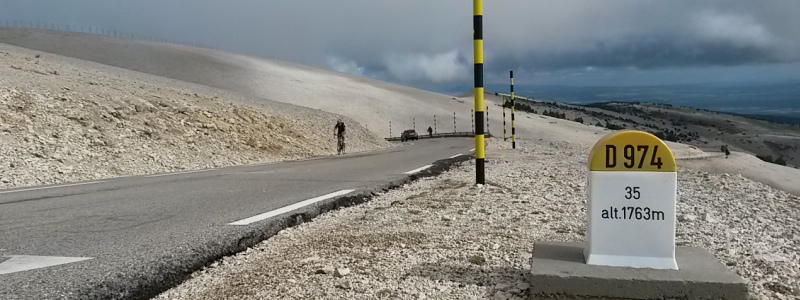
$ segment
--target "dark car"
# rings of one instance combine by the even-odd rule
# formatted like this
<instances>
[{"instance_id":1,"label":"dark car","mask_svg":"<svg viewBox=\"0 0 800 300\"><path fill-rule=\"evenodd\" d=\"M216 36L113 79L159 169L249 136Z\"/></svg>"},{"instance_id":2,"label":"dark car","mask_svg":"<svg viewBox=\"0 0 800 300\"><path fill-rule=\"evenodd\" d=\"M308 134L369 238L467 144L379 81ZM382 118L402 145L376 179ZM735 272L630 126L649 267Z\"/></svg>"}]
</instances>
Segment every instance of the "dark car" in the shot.
<instances>
[{"instance_id":1,"label":"dark car","mask_svg":"<svg viewBox=\"0 0 800 300\"><path fill-rule=\"evenodd\" d=\"M410 130L406 130L402 133L400 138L402 143L403 142L409 140L418 140L418 135L415 130L411 129Z\"/></svg>"}]
</instances>

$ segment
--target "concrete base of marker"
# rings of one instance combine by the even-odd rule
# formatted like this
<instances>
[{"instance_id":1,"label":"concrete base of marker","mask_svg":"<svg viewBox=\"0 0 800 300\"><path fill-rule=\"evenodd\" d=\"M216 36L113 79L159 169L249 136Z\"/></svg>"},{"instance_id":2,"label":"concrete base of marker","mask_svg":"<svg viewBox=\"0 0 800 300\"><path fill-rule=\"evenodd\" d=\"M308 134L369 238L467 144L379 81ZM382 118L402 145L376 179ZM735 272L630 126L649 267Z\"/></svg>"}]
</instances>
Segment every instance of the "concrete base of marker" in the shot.
<instances>
[{"instance_id":1,"label":"concrete base of marker","mask_svg":"<svg viewBox=\"0 0 800 300\"><path fill-rule=\"evenodd\" d=\"M586 264L583 253L585 243L543 242L535 242L531 260L530 289L530 299L748 299L746 280L726 270L711 253L704 249L692 247L676 247L676 258L679 270L600 266Z\"/></svg>"}]
</instances>

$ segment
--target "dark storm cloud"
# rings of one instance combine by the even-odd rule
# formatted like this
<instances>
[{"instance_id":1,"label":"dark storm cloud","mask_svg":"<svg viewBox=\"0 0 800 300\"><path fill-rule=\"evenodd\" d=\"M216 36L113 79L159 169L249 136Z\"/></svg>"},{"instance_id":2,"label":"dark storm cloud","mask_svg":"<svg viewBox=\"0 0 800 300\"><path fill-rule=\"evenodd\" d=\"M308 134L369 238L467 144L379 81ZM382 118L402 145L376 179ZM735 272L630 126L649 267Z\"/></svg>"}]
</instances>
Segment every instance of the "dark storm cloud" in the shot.
<instances>
[{"instance_id":1,"label":"dark storm cloud","mask_svg":"<svg viewBox=\"0 0 800 300\"><path fill-rule=\"evenodd\" d=\"M485 41L487 78L503 78L509 69L559 73L581 70L641 70L714 67L792 63L800 60L800 8L800 2L704 1L549 1L509 0L485 3ZM401 40L414 46L398 43L378 50L337 43L330 54L353 65L362 66L362 73L383 74L391 79L406 82L441 82L465 80L471 76L472 47L470 33L471 20L455 13L470 15L472 8L461 9L451 8L450 14L437 8L437 4L427 5L433 13L458 25L448 32L438 32L438 28L429 25L429 31L418 29L428 18L415 19L413 34L424 36L421 41L435 41L445 37L450 43L434 43L419 50L420 43L407 39ZM401 65L418 72L398 71L395 65ZM390 25L402 21L390 18L384 20Z\"/></svg>"},{"instance_id":2,"label":"dark storm cloud","mask_svg":"<svg viewBox=\"0 0 800 300\"><path fill-rule=\"evenodd\" d=\"M608 45L599 41L594 45L581 49L574 49L557 52L527 52L520 57L508 56L494 57L493 63L495 68L504 69L525 65L541 70L556 70L580 67L603 67L607 68L632 67L643 69L649 69L662 67L705 66L727 66L745 64L772 63L779 63L788 61L774 54L772 49L764 48L751 45L737 45L723 41L705 41L683 42L679 40L649 38L629 38L614 45Z\"/></svg>"},{"instance_id":3,"label":"dark storm cloud","mask_svg":"<svg viewBox=\"0 0 800 300\"><path fill-rule=\"evenodd\" d=\"M279 58L404 83L445 83L469 81L472 75L472 1L439 1L417 0L391 1L358 0L316 1L199 0L189 1L108 1L92 0L51 1L6 0L0 13L1 20L19 19L101 27L167 39L207 45L230 50ZM800 1L707 0L641 1L636 0L570 1L503 0L499 1L484 1L485 43L487 78L503 78L510 68L542 76L605 71L616 72L668 69L791 64L800 60Z\"/></svg>"}]
</instances>

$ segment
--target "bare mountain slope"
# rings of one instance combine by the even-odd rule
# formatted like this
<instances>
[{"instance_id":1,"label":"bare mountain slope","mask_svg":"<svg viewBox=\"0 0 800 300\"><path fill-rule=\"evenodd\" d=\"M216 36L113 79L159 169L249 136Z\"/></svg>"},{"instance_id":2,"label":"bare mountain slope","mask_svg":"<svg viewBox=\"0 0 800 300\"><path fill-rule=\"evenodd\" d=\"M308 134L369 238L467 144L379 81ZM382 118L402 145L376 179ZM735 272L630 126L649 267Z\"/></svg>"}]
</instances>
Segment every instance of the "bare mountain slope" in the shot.
<instances>
[{"instance_id":1,"label":"bare mountain slope","mask_svg":"<svg viewBox=\"0 0 800 300\"><path fill-rule=\"evenodd\" d=\"M449 96L384 82L281 61L259 58L212 50L177 45L79 33L47 30L0 28L0 42L27 48L86 60L235 92L251 97L252 101L273 100L318 109L350 117L381 136L389 136L389 121L393 122L393 135L397 136L402 129L412 128L416 119L417 130L421 131L433 125L433 116L437 115L437 122L443 130L452 131L453 113L457 112L459 132L470 130L470 115L471 103L461 103Z\"/></svg>"},{"instance_id":2,"label":"bare mountain slope","mask_svg":"<svg viewBox=\"0 0 800 300\"><path fill-rule=\"evenodd\" d=\"M335 153L331 127L338 115L271 101L260 101L261 105L247 104L247 99L226 91L200 86L66 57L0 44L0 169L0 188L57 183L115 176L144 174L274 161ZM355 151L374 149L390 145L350 119L348 149Z\"/></svg>"}]
</instances>

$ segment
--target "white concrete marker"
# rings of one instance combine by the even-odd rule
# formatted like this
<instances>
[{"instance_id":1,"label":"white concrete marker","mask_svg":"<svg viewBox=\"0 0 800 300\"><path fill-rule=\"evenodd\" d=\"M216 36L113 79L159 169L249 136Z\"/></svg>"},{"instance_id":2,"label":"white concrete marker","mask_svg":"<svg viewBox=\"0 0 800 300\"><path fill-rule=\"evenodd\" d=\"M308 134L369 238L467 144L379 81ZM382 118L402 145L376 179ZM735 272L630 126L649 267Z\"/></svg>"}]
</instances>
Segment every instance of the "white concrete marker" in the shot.
<instances>
[{"instance_id":1,"label":"white concrete marker","mask_svg":"<svg viewBox=\"0 0 800 300\"><path fill-rule=\"evenodd\" d=\"M665 143L653 135L645 132L631 130L613 133L599 140L593 148L589 157L587 228L587 241L584 253L587 264L613 266L662 269L678 269L675 257L675 243L677 174L674 156Z\"/></svg>"},{"instance_id":2,"label":"white concrete marker","mask_svg":"<svg viewBox=\"0 0 800 300\"><path fill-rule=\"evenodd\" d=\"M424 170L429 168L433 166L431 165L427 165L422 167L403 173L408 175L412 174L417 173Z\"/></svg>"},{"instance_id":3,"label":"white concrete marker","mask_svg":"<svg viewBox=\"0 0 800 300\"><path fill-rule=\"evenodd\" d=\"M347 190L343 190L306 200L268 212L234 222L227 224L230 225L247 225L279 215L288 212L331 198L336 197L350 193L354 191L352 188Z\"/></svg>"},{"instance_id":4,"label":"white concrete marker","mask_svg":"<svg viewBox=\"0 0 800 300\"><path fill-rule=\"evenodd\" d=\"M450 159L455 158L464 154L457 154L455 155L454 155L450 157L447 157Z\"/></svg>"},{"instance_id":5,"label":"white concrete marker","mask_svg":"<svg viewBox=\"0 0 800 300\"><path fill-rule=\"evenodd\" d=\"M90 182L87 182L68 184L52 186L39 187L23 189L4 191L0 192L0 194L12 193L17 192L21 192L39 190L58 188L64 187L77 186L83 185L94 184L102 182L103 181L94 181Z\"/></svg>"},{"instance_id":6,"label":"white concrete marker","mask_svg":"<svg viewBox=\"0 0 800 300\"><path fill-rule=\"evenodd\" d=\"M44 256L9 255L3 257L10 257L10 259L0 263L0 275L47 267L70 263L92 259L92 257L66 257Z\"/></svg>"}]
</instances>

